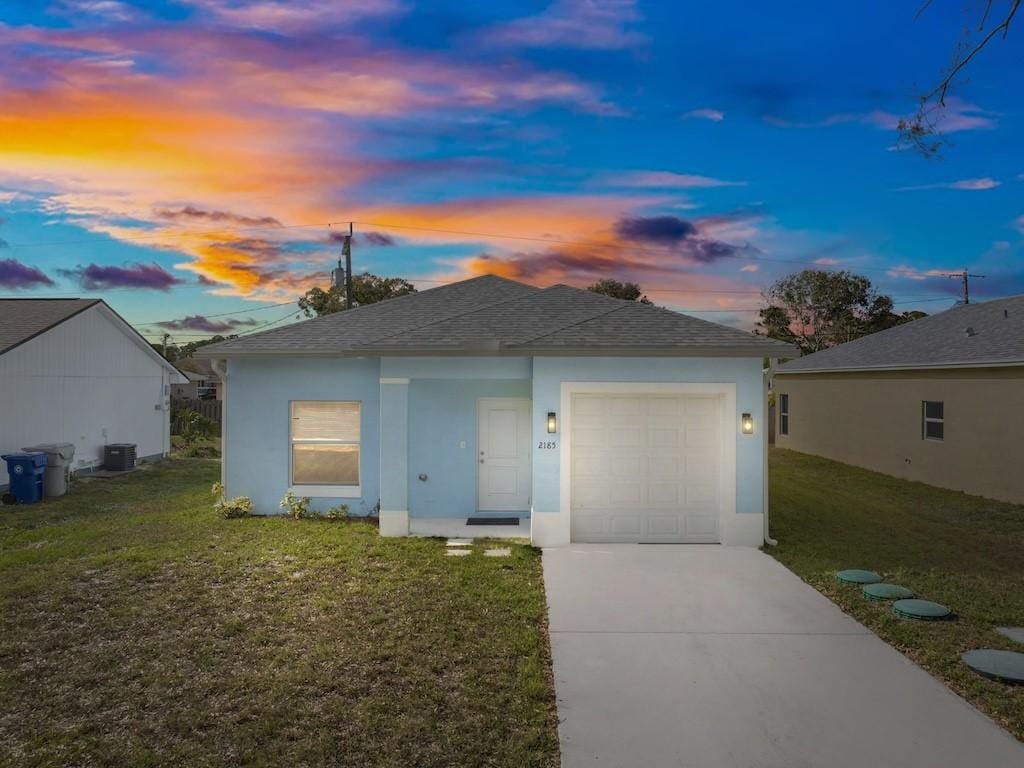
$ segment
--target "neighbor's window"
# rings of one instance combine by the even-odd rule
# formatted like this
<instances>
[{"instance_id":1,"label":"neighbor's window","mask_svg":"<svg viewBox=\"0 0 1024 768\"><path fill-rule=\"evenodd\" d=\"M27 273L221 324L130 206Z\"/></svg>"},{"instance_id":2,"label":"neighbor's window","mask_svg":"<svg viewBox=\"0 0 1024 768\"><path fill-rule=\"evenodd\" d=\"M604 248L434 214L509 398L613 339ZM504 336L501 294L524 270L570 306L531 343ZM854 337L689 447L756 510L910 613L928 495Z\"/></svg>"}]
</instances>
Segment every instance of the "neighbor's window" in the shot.
<instances>
[{"instance_id":1,"label":"neighbor's window","mask_svg":"<svg viewBox=\"0 0 1024 768\"><path fill-rule=\"evenodd\" d=\"M291 480L293 485L340 486L360 486L360 401L292 401L291 406Z\"/></svg>"},{"instance_id":2,"label":"neighbor's window","mask_svg":"<svg viewBox=\"0 0 1024 768\"><path fill-rule=\"evenodd\" d=\"M779 433L785 435L789 435L789 398L788 394L779 394Z\"/></svg>"},{"instance_id":3,"label":"neighbor's window","mask_svg":"<svg viewBox=\"0 0 1024 768\"><path fill-rule=\"evenodd\" d=\"M941 401L922 401L922 438L927 439L940 441L944 439L944 403Z\"/></svg>"}]
</instances>

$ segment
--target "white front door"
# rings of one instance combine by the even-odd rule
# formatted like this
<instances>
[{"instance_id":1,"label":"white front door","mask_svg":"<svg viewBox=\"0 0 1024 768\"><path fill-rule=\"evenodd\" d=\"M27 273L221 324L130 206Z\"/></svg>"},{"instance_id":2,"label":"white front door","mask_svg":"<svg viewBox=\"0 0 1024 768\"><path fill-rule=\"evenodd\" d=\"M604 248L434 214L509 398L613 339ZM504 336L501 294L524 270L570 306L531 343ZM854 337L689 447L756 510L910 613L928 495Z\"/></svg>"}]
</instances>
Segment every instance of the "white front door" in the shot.
<instances>
[{"instance_id":1,"label":"white front door","mask_svg":"<svg viewBox=\"0 0 1024 768\"><path fill-rule=\"evenodd\" d=\"M531 483L531 401L523 398L481 398L478 402L478 492L477 509L484 511L528 511L530 507Z\"/></svg>"},{"instance_id":2,"label":"white front door","mask_svg":"<svg viewBox=\"0 0 1024 768\"><path fill-rule=\"evenodd\" d=\"M571 540L583 542L719 542L719 521L721 506L721 398L704 396L636 395L626 393L610 395L575 394L571 402Z\"/></svg>"}]
</instances>

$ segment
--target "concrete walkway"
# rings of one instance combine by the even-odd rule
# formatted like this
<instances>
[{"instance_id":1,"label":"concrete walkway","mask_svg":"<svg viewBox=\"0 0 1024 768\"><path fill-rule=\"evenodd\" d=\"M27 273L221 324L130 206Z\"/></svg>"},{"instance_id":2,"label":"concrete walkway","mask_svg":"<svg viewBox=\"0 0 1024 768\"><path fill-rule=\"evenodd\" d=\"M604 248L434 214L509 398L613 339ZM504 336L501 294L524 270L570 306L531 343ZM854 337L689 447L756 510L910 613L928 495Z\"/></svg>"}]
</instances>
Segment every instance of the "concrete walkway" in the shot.
<instances>
[{"instance_id":1,"label":"concrete walkway","mask_svg":"<svg viewBox=\"0 0 1024 768\"><path fill-rule=\"evenodd\" d=\"M563 766L728 768L939 768L958 766L993 768L1024 765L1024 747L986 717L852 619L770 557L756 550L703 545L575 545L543 551L543 564L548 600Z\"/></svg>"}]
</instances>

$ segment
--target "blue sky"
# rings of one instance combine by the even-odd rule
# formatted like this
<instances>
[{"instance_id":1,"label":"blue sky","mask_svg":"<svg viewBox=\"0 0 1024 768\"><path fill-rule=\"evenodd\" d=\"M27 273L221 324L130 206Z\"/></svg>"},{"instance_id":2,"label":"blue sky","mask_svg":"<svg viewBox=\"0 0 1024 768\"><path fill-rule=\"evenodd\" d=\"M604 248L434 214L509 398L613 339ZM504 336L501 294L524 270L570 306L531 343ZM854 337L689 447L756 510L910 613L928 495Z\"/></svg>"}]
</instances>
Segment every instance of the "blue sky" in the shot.
<instances>
[{"instance_id":1,"label":"blue sky","mask_svg":"<svg viewBox=\"0 0 1024 768\"><path fill-rule=\"evenodd\" d=\"M0 15L0 296L99 295L154 338L167 329L182 342L215 328L240 332L289 317L286 302L325 279L338 250L330 235L355 220L357 269L416 279L422 288L488 271L543 285L564 282L582 286L602 277L635 280L659 303L750 328L762 288L784 274L811 265L862 272L906 309L939 310L954 301L959 285L943 274L964 267L988 276L971 286L975 298L1024 292L1024 161L1017 138L1022 131L1021 37L1015 33L987 48L952 92L942 121L950 142L938 160L896 148L895 120L915 110L915 96L937 81L966 22L979 19L976 6L937 1L916 19L917 4L775 3L743 6L589 0L477 4L448 2L219 0L143 3L108 0L5 3Z\"/></svg>"}]
</instances>

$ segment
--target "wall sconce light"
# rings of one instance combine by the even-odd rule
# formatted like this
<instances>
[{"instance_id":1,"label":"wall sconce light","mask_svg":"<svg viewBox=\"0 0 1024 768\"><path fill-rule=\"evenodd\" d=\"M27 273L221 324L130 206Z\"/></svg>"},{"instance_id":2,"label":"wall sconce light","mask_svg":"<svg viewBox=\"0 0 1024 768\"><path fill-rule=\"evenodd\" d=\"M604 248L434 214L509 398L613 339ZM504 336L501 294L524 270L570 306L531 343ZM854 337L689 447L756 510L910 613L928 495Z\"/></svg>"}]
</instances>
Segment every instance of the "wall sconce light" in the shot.
<instances>
[{"instance_id":1,"label":"wall sconce light","mask_svg":"<svg viewBox=\"0 0 1024 768\"><path fill-rule=\"evenodd\" d=\"M743 413L741 417L741 433L747 435L752 435L754 432L754 421L752 415L749 413Z\"/></svg>"},{"instance_id":2,"label":"wall sconce light","mask_svg":"<svg viewBox=\"0 0 1024 768\"><path fill-rule=\"evenodd\" d=\"M550 435L556 433L557 429L557 420L555 412L547 412L547 431Z\"/></svg>"}]
</instances>

